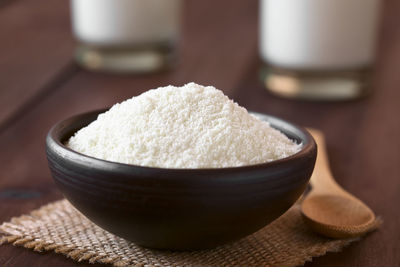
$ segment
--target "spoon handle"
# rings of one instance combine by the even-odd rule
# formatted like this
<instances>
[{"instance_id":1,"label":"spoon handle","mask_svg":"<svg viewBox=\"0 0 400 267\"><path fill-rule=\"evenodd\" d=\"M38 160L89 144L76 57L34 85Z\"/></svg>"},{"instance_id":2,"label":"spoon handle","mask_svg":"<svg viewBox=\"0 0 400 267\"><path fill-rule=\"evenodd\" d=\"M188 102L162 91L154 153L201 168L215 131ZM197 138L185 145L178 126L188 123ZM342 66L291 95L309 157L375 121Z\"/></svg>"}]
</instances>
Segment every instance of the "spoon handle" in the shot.
<instances>
[{"instance_id":1,"label":"spoon handle","mask_svg":"<svg viewBox=\"0 0 400 267\"><path fill-rule=\"evenodd\" d=\"M317 144L318 150L316 162L314 170L312 175L310 181L312 188L311 194L341 194L348 195L348 193L337 184L330 170L326 147L325 143L325 139L322 132L318 130L309 128L307 130L310 132L314 139Z\"/></svg>"}]
</instances>

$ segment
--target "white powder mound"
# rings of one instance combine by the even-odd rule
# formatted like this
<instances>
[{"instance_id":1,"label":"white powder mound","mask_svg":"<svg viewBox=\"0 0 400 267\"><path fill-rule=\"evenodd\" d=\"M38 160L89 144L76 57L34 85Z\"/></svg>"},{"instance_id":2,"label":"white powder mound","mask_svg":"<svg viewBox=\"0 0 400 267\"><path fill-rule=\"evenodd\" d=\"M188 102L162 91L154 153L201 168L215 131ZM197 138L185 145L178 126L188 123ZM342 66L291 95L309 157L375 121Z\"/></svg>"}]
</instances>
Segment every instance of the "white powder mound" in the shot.
<instances>
[{"instance_id":1,"label":"white powder mound","mask_svg":"<svg viewBox=\"0 0 400 267\"><path fill-rule=\"evenodd\" d=\"M247 110L231 100L220 91L211 86L206 87L193 83L180 87L169 86L154 89L115 105L108 111L99 115L95 121L80 130L68 141L67 146L74 150L93 157L116 162L152 167L173 168L217 168L250 165L268 162L287 157L299 151L301 146L293 142L280 132L270 127L268 123L260 120L247 112Z\"/></svg>"}]
</instances>

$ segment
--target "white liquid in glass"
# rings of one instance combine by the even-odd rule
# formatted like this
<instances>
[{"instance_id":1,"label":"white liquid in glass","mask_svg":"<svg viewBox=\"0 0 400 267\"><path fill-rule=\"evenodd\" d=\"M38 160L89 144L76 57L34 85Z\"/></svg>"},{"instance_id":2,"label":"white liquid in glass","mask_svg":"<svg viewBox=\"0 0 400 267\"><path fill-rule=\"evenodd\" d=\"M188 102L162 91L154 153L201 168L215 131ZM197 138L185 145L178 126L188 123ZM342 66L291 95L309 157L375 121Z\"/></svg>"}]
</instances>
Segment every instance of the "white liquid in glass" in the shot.
<instances>
[{"instance_id":1,"label":"white liquid in glass","mask_svg":"<svg viewBox=\"0 0 400 267\"><path fill-rule=\"evenodd\" d=\"M181 2L180 0L72 0L71 5L72 25L75 36L83 43L101 46L148 44L166 42L177 39L179 28L179 21Z\"/></svg>"},{"instance_id":2,"label":"white liquid in glass","mask_svg":"<svg viewBox=\"0 0 400 267\"><path fill-rule=\"evenodd\" d=\"M291 69L330 70L342 70L362 68L370 65L374 62L375 47L380 9L380 0L260 0L260 52L262 59L270 64Z\"/></svg>"}]
</instances>

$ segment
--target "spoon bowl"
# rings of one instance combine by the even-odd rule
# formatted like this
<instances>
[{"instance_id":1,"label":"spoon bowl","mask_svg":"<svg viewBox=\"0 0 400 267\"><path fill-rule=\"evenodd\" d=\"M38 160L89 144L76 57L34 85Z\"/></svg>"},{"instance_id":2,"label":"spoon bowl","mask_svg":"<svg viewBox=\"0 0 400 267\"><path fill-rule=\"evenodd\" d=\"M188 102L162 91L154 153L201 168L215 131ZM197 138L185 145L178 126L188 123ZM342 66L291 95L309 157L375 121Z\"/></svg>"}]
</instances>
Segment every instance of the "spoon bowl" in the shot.
<instances>
[{"instance_id":1,"label":"spoon bowl","mask_svg":"<svg viewBox=\"0 0 400 267\"><path fill-rule=\"evenodd\" d=\"M335 181L329 169L324 139L322 133L316 130L309 130L314 138L318 146L318 150L317 159L314 171L310 181L312 186L312 190L302 203L302 211L303 217L308 225L315 231L325 236L333 238L346 238L359 236L369 231L375 223L375 216L372 210L364 203L340 187Z\"/></svg>"}]
</instances>

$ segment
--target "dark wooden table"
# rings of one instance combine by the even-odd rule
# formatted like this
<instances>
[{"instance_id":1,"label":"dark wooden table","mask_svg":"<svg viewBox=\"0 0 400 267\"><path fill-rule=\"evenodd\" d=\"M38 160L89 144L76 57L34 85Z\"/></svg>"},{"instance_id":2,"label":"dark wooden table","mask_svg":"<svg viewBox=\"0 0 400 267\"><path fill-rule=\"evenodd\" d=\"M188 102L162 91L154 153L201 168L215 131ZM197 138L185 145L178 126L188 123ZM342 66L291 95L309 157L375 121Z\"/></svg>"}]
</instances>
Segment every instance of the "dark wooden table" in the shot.
<instances>
[{"instance_id":1,"label":"dark wooden table","mask_svg":"<svg viewBox=\"0 0 400 267\"><path fill-rule=\"evenodd\" d=\"M7 221L12 217L20 215L62 196L53 183L48 170L44 149L45 136L51 125L67 116L107 106L155 87L171 84L180 85L192 81L202 84L211 84L222 90L241 105L253 110L272 114L302 125L315 127L325 131L332 170L339 183L367 203L384 221L382 228L339 253L329 253L305 265L309 266L400 266L400 260L400 130L400 1L390 0L385 1L376 68L373 83L374 95L358 101L331 103L318 103L287 100L274 97L265 91L259 79L259 65L257 42L257 1L225 0L185 1L185 13L179 65L173 71L146 75L119 75L90 73L76 66L71 56L74 48L74 41L70 32L68 2L64 0L2 0L0 4L0 222ZM78 264L55 253L36 253L29 250L2 244L0 248L0 266L72 266Z\"/></svg>"}]
</instances>

